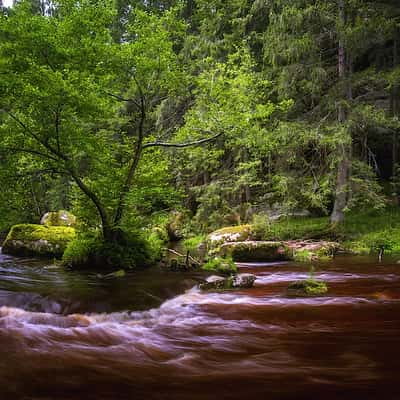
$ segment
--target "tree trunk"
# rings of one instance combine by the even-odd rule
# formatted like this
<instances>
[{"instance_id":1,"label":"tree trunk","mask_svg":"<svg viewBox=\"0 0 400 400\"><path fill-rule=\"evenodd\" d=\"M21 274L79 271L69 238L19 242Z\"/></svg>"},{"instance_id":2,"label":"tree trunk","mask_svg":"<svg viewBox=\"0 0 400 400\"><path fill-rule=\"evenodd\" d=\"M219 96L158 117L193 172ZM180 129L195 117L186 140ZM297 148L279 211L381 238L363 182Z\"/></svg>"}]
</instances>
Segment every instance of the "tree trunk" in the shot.
<instances>
[{"instance_id":1,"label":"tree trunk","mask_svg":"<svg viewBox=\"0 0 400 400\"><path fill-rule=\"evenodd\" d=\"M333 210L330 218L332 224L341 224L344 220L344 211L348 203L350 175L351 161L350 156L352 143L348 143L348 140L343 140L345 141L338 146L338 165L335 197ZM348 78L350 74L349 57L346 57L346 51L343 38L340 38L339 42L338 59L338 71L339 83L342 94L338 108L338 122L343 127L347 119L347 114L344 102L345 99L349 100L351 96L351 84ZM344 0L339 0L339 19L341 27L343 27L345 23L345 11Z\"/></svg>"},{"instance_id":2,"label":"tree trunk","mask_svg":"<svg viewBox=\"0 0 400 400\"><path fill-rule=\"evenodd\" d=\"M121 190L118 203L114 217L113 225L117 229L122 219L125 207L125 203L126 197L132 187L133 181L134 176L139 165L140 160L142 156L143 151L144 129L144 125L146 117L146 111L144 98L141 93L141 103L140 112L141 114L138 129L138 134L137 141L135 146L134 151L125 182Z\"/></svg>"},{"instance_id":3,"label":"tree trunk","mask_svg":"<svg viewBox=\"0 0 400 400\"><path fill-rule=\"evenodd\" d=\"M394 200L396 204L399 204L399 195L398 191L397 182L396 182L398 173L397 169L398 163L398 131L394 130L392 137L392 179L394 183ZM399 85L394 85L391 91L390 96L390 113L392 117L400 115L400 89ZM393 65L394 69L398 64L399 62L398 45L398 33L396 30L393 46Z\"/></svg>"}]
</instances>

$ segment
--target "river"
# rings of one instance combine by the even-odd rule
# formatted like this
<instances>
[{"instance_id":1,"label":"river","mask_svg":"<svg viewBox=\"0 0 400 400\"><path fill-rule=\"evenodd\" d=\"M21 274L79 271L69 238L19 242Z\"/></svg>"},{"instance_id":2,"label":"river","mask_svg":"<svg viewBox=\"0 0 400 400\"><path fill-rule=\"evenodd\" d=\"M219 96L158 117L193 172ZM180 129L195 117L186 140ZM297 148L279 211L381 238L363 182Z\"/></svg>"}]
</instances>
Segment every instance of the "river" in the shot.
<instances>
[{"instance_id":1,"label":"river","mask_svg":"<svg viewBox=\"0 0 400 400\"><path fill-rule=\"evenodd\" d=\"M289 298L284 295L288 283L308 276L309 265L283 264L241 264L240 269L257 275L255 288L235 292L201 293L195 287L202 274L166 272L157 268L130 273L124 278L66 271L48 262L18 259L0 255L0 400L79 400L158 399L190 400L205 399L325 399L400 399L400 265L393 261L380 264L369 258L338 258L331 263L317 265L315 275L328 283L329 291L326 296L313 298Z\"/></svg>"}]
</instances>

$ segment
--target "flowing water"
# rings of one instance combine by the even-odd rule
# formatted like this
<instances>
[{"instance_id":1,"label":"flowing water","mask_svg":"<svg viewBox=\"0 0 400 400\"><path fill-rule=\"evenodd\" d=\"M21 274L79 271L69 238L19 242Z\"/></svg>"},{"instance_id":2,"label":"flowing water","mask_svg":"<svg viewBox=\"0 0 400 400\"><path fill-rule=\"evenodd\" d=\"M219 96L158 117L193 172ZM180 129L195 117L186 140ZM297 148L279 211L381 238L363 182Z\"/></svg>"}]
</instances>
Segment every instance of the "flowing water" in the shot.
<instances>
[{"instance_id":1,"label":"flowing water","mask_svg":"<svg viewBox=\"0 0 400 400\"><path fill-rule=\"evenodd\" d=\"M338 399L400 399L400 265L393 263L376 264L375 260L356 258L339 258L332 263L317 266L316 277L326 280L329 287L329 295L313 298L289 298L284 295L289 282L307 277L309 266L290 264L240 264L240 270L258 275L255 288L236 292L201 293L195 287L199 274L166 272L155 269L130 274L123 278L63 271L60 267L33 260L20 260L0 255L0 399L60 400L164 399Z\"/></svg>"}]
</instances>

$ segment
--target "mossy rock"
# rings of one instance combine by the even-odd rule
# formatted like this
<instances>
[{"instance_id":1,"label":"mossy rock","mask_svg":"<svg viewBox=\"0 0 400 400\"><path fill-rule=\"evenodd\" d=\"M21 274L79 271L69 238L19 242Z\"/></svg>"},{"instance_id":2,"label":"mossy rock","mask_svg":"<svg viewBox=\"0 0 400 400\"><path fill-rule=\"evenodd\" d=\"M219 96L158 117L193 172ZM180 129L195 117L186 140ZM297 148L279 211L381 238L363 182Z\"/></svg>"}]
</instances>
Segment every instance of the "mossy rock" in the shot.
<instances>
[{"instance_id":1,"label":"mossy rock","mask_svg":"<svg viewBox=\"0 0 400 400\"><path fill-rule=\"evenodd\" d=\"M242 242L248 240L252 238L252 230L251 225L240 225L236 226L232 226L223 228L213 232L208 236L207 240L211 247L215 247L222 244L226 243L235 242Z\"/></svg>"},{"instance_id":2,"label":"mossy rock","mask_svg":"<svg viewBox=\"0 0 400 400\"><path fill-rule=\"evenodd\" d=\"M292 283L288 286L287 293L289 296L300 297L307 297L318 296L326 294L328 290L326 283L322 281L315 280L310 278L311 279L306 279L301 281L297 281Z\"/></svg>"},{"instance_id":3,"label":"mossy rock","mask_svg":"<svg viewBox=\"0 0 400 400\"><path fill-rule=\"evenodd\" d=\"M41 221L40 220L41 225L50 226L61 226L74 227L76 224L76 217L72 214L69 212L65 210L58 210L60 211L48 212L42 216Z\"/></svg>"},{"instance_id":4,"label":"mossy rock","mask_svg":"<svg viewBox=\"0 0 400 400\"><path fill-rule=\"evenodd\" d=\"M206 282L199 284L199 288L202 290L222 290L243 289L252 288L256 279L256 276L251 274L238 274L236 275L232 275L228 277L223 277L214 275L207 278Z\"/></svg>"},{"instance_id":5,"label":"mossy rock","mask_svg":"<svg viewBox=\"0 0 400 400\"><path fill-rule=\"evenodd\" d=\"M62 256L67 246L75 237L75 231L73 227L57 226L49 226L30 224L20 224L12 227L3 244L2 249L3 253L19 256L29 256L50 257L54 257L58 258Z\"/></svg>"},{"instance_id":6,"label":"mossy rock","mask_svg":"<svg viewBox=\"0 0 400 400\"><path fill-rule=\"evenodd\" d=\"M235 261L243 262L244 261L253 262L272 261L282 261L291 259L291 254L288 247L281 242L259 241L246 241L244 242L238 242L226 243L220 246L219 251L220 256L225 257L231 257Z\"/></svg>"},{"instance_id":7,"label":"mossy rock","mask_svg":"<svg viewBox=\"0 0 400 400\"><path fill-rule=\"evenodd\" d=\"M340 247L339 243L335 242L319 241L315 242L303 241L290 241L285 243L293 253L293 259L298 262L308 262L315 261L324 262L332 260L335 254L339 251Z\"/></svg>"}]
</instances>

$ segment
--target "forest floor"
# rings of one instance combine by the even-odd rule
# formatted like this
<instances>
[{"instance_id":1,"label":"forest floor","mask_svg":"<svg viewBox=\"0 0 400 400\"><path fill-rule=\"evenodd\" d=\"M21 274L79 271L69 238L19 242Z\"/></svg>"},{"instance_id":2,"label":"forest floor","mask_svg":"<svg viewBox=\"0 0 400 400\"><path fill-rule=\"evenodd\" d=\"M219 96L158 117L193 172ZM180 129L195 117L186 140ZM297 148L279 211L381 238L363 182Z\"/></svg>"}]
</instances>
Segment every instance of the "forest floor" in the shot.
<instances>
[{"instance_id":1,"label":"forest floor","mask_svg":"<svg viewBox=\"0 0 400 400\"><path fill-rule=\"evenodd\" d=\"M337 241L342 244L344 248L353 252L365 254L383 249L387 253L400 253L400 209L392 207L381 211L370 210L372 211L354 212L348 213L344 223L340 226L332 228L330 224L329 217L324 217L284 218L270 225L268 240L280 240L311 239L320 240L320 239Z\"/></svg>"}]
</instances>

